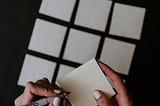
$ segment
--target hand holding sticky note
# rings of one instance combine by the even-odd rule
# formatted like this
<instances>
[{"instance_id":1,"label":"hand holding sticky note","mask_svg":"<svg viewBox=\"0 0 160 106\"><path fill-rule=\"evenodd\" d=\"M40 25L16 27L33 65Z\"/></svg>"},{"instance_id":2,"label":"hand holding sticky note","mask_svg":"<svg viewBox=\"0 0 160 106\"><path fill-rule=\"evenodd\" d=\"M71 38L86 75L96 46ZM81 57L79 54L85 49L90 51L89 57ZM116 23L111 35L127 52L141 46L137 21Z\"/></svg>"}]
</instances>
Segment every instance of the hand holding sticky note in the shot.
<instances>
[{"instance_id":1,"label":"hand holding sticky note","mask_svg":"<svg viewBox=\"0 0 160 106\"><path fill-rule=\"evenodd\" d=\"M71 72L60 79L59 78L58 82L62 88L63 88L67 91L70 91L71 93L68 97L71 102L73 106L96 106L96 101L94 100L93 93L94 90L102 90L109 98L115 94L115 92L112 87L111 85L102 71L97 62L95 59L91 59L91 60L82 65Z\"/></svg>"}]
</instances>

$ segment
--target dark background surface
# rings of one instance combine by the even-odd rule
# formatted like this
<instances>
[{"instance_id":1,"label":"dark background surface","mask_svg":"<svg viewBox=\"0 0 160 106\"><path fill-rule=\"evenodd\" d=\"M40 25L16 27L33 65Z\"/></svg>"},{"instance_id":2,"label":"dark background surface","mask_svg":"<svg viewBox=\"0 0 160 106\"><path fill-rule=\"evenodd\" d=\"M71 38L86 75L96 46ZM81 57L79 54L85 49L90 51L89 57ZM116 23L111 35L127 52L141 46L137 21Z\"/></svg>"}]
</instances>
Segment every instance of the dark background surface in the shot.
<instances>
[{"instance_id":1,"label":"dark background surface","mask_svg":"<svg viewBox=\"0 0 160 106\"><path fill-rule=\"evenodd\" d=\"M22 87L17 86L17 83L22 63L29 41L33 27L36 16L40 6L41 0L0 0L0 96L1 102L0 106L14 106L14 99L23 91ZM130 71L129 76L126 83L128 89L132 96L134 100L135 106L144 106L149 105L154 106L149 103L156 103L155 101L151 101L155 99L154 97L158 92L154 89L158 84L158 74L154 74L158 72L160 52L160 27L159 29L160 23L160 18L159 14L160 6L157 1L149 0L122 0L127 3L132 3L146 8L146 14L143 27L142 34L142 38L139 42L136 49Z\"/></svg>"}]
</instances>

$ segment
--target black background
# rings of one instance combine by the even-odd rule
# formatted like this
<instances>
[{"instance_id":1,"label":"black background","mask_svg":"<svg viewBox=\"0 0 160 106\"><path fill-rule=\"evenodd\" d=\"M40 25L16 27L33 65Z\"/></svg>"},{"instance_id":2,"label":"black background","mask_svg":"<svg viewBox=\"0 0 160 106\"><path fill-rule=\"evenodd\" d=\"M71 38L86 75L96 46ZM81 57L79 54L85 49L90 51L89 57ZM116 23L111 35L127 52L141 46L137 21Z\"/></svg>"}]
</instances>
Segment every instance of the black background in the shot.
<instances>
[{"instance_id":1,"label":"black background","mask_svg":"<svg viewBox=\"0 0 160 106\"><path fill-rule=\"evenodd\" d=\"M23 92L23 88L17 86L17 82L24 57L29 41L35 20L37 14L40 6L41 0L0 0L0 106L14 106L14 99ZM152 105L149 103L157 103L154 96L158 94L156 89L158 85L158 74L154 74L159 71L158 65L159 67L160 34L160 17L159 15L160 5L158 5L158 1L150 0L121 0L127 4L131 4L147 8L146 9L146 13L142 33L142 39L138 42L137 46L131 67L130 73L126 83L128 89L132 96L134 100L135 106L139 106Z\"/></svg>"}]
</instances>

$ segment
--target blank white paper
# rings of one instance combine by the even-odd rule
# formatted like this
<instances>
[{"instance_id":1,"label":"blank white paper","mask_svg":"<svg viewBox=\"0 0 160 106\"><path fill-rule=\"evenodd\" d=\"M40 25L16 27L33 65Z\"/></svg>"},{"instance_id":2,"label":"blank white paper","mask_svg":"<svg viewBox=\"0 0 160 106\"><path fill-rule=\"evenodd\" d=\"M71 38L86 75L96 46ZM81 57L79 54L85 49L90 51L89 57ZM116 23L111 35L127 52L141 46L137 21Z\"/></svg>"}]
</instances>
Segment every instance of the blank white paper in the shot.
<instances>
[{"instance_id":1,"label":"blank white paper","mask_svg":"<svg viewBox=\"0 0 160 106\"><path fill-rule=\"evenodd\" d=\"M39 19L36 19L35 25L32 33L31 39L29 45L28 49L32 50L42 53L52 56L58 57L60 53L61 48L64 38L66 30L66 27L65 27L52 23Z\"/></svg>"},{"instance_id":2,"label":"blank white paper","mask_svg":"<svg viewBox=\"0 0 160 106\"><path fill-rule=\"evenodd\" d=\"M111 85L102 71L99 66L95 59L92 59L87 62L74 70L60 79L58 82L62 88L63 88L67 91L71 92L68 97L71 102L73 106L96 106L96 102L93 96L93 91L98 89L101 90L106 93L106 94L109 98L115 94L115 93Z\"/></svg>"},{"instance_id":3,"label":"blank white paper","mask_svg":"<svg viewBox=\"0 0 160 106\"><path fill-rule=\"evenodd\" d=\"M69 35L68 42L67 40L66 48L64 52L64 57L62 58L69 60L80 63L83 63L95 57L96 55L97 50L98 48L100 37L101 36L96 35L81 31L73 29L71 29Z\"/></svg>"},{"instance_id":4,"label":"blank white paper","mask_svg":"<svg viewBox=\"0 0 160 106\"><path fill-rule=\"evenodd\" d=\"M99 30L101 31L105 31L106 26L110 10L112 2L113 1L103 0L80 0L80 2L77 13L75 21L75 24L78 25L86 27L93 29Z\"/></svg>"},{"instance_id":5,"label":"blank white paper","mask_svg":"<svg viewBox=\"0 0 160 106\"><path fill-rule=\"evenodd\" d=\"M66 21L70 21L73 10L76 0L42 0L42 1L39 12L40 13L56 18Z\"/></svg>"},{"instance_id":6,"label":"blank white paper","mask_svg":"<svg viewBox=\"0 0 160 106\"><path fill-rule=\"evenodd\" d=\"M118 3L115 3L111 24L109 33L118 36L130 38L139 40L141 38L141 34L144 20L145 12L145 8L138 7L126 5Z\"/></svg>"},{"instance_id":7,"label":"blank white paper","mask_svg":"<svg viewBox=\"0 0 160 106\"><path fill-rule=\"evenodd\" d=\"M50 83L52 80L53 76L56 63L48 61L49 60L40 59L42 58L37 57L27 54L26 53L25 57L21 71L18 82L18 85L23 86L25 86L28 81L33 81L33 82L40 79L45 77L49 79Z\"/></svg>"},{"instance_id":8,"label":"blank white paper","mask_svg":"<svg viewBox=\"0 0 160 106\"><path fill-rule=\"evenodd\" d=\"M100 59L107 64L114 70L120 73L127 75L129 74L129 71L132 60L133 55L134 55L135 46L136 45L125 42L112 39L108 38L107 39L106 37L105 42L102 49L102 53Z\"/></svg>"}]
</instances>

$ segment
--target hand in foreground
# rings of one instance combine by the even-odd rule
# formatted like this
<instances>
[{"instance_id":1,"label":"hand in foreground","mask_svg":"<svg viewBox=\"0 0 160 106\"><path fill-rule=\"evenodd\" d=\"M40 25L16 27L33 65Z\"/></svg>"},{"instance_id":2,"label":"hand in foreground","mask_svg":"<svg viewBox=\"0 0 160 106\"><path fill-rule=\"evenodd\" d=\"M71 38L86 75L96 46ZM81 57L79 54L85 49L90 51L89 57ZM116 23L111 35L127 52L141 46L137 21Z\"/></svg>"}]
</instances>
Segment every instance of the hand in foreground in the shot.
<instances>
[{"instance_id":1,"label":"hand in foreground","mask_svg":"<svg viewBox=\"0 0 160 106\"><path fill-rule=\"evenodd\" d=\"M25 105L31 102L33 102L33 101L37 96L50 97L54 97L53 101L51 103L50 102L48 106L60 106L61 100L58 96L59 94L60 96L60 94L65 92L64 89L63 89L56 85L51 85L51 84L47 78L43 78L43 79L38 80L34 83L35 82L28 82L25 87L24 91L20 96L16 98L14 102L15 104L15 106L20 106ZM70 101L69 103L67 102L68 103L64 106L71 106Z\"/></svg>"},{"instance_id":2,"label":"hand in foreground","mask_svg":"<svg viewBox=\"0 0 160 106\"><path fill-rule=\"evenodd\" d=\"M104 93L104 92L99 90L95 90L93 94L96 101L98 105L99 106L133 106L133 102L129 94L128 93L126 88L123 82L123 81L117 73L109 68L108 66L100 61L98 63L104 73L112 80L114 88L116 92L116 95L110 98L111 99L107 98L107 97Z\"/></svg>"}]
</instances>

